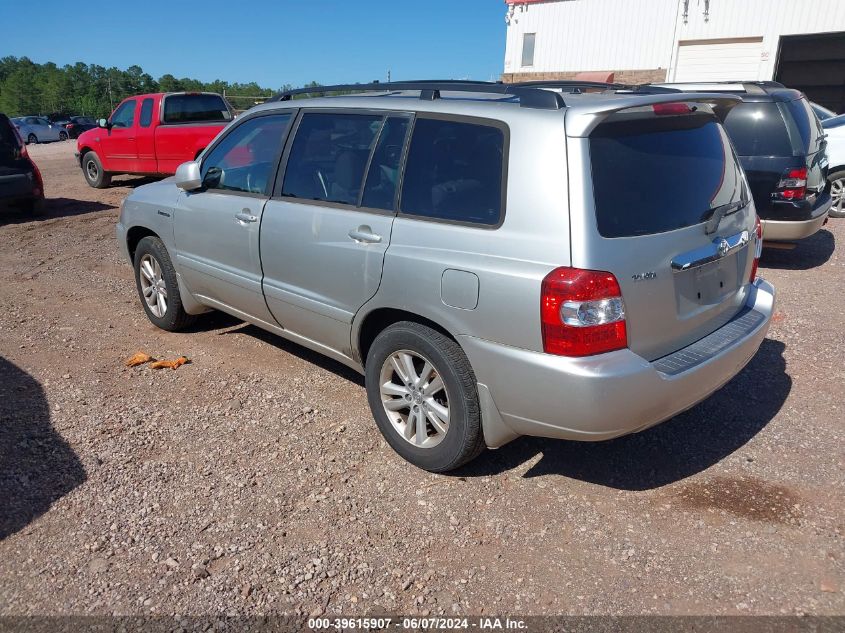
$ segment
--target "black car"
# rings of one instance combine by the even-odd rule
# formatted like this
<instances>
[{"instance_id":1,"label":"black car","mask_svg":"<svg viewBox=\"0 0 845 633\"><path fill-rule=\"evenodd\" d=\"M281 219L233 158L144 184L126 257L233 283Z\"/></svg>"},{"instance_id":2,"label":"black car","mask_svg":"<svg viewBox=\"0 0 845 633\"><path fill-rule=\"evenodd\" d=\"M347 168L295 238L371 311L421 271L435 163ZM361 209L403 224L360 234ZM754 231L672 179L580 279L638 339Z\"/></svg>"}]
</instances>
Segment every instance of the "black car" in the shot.
<instances>
[{"instance_id":1,"label":"black car","mask_svg":"<svg viewBox=\"0 0 845 633\"><path fill-rule=\"evenodd\" d=\"M682 83L658 85L662 87L695 92L724 92L740 96L743 102L731 110L723 122L747 176L758 215L763 223L765 240L770 241L790 241L807 237L817 232L825 222L831 205L831 195L826 191L828 164L824 130L804 93L771 81L750 82Z\"/></svg>"},{"instance_id":2,"label":"black car","mask_svg":"<svg viewBox=\"0 0 845 633\"><path fill-rule=\"evenodd\" d=\"M67 131L70 138L75 140L79 135L88 130L97 127L97 124L93 118L85 116L74 116L58 114L48 116L51 123L64 126Z\"/></svg>"},{"instance_id":3,"label":"black car","mask_svg":"<svg viewBox=\"0 0 845 633\"><path fill-rule=\"evenodd\" d=\"M29 156L24 143L5 114L0 113L0 207L10 207L19 208L29 212L39 212L43 207L44 195L42 178L39 170Z\"/></svg>"}]
</instances>

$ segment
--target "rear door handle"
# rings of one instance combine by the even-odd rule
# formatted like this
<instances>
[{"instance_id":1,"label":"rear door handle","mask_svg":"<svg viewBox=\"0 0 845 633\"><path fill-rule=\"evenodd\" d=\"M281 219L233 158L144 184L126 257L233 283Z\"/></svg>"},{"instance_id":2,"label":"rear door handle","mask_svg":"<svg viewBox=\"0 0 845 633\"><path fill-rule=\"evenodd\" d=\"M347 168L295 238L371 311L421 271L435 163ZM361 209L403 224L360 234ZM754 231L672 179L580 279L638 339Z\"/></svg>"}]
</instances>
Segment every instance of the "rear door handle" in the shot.
<instances>
[{"instance_id":1,"label":"rear door handle","mask_svg":"<svg viewBox=\"0 0 845 633\"><path fill-rule=\"evenodd\" d=\"M348 234L349 237L355 241L361 243L380 243L382 239L381 235L374 234L369 226L363 225L355 229L351 230Z\"/></svg>"},{"instance_id":2,"label":"rear door handle","mask_svg":"<svg viewBox=\"0 0 845 633\"><path fill-rule=\"evenodd\" d=\"M247 210L236 214L235 217L238 222L242 224L255 222L258 220L257 216L250 214Z\"/></svg>"}]
</instances>

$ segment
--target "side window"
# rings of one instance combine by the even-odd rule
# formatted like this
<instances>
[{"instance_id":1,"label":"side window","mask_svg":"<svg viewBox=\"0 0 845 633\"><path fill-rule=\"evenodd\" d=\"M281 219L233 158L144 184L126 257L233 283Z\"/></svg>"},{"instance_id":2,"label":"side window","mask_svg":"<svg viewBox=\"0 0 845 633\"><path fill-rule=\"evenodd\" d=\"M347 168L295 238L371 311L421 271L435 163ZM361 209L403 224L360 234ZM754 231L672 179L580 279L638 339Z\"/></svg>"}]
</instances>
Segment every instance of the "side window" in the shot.
<instances>
[{"instance_id":1,"label":"side window","mask_svg":"<svg viewBox=\"0 0 845 633\"><path fill-rule=\"evenodd\" d=\"M387 118L380 134L378 142L371 161L362 198L361 206L371 208L389 210L393 211L399 171L399 166L409 122L408 118L391 116Z\"/></svg>"},{"instance_id":2,"label":"side window","mask_svg":"<svg viewBox=\"0 0 845 633\"><path fill-rule=\"evenodd\" d=\"M130 100L121 104L112 116L111 121L112 127L121 128L128 128L133 126L136 104L136 100Z\"/></svg>"},{"instance_id":3,"label":"side window","mask_svg":"<svg viewBox=\"0 0 845 633\"><path fill-rule=\"evenodd\" d=\"M504 150L504 133L499 127L445 120L418 118L414 127L403 182L400 210L404 214L486 225L497 225L502 215L502 185Z\"/></svg>"},{"instance_id":4,"label":"side window","mask_svg":"<svg viewBox=\"0 0 845 633\"><path fill-rule=\"evenodd\" d=\"M382 116L372 115L318 113L305 113L302 118L296 133L287 162L281 196L357 205L367 163L377 136L382 126Z\"/></svg>"},{"instance_id":5,"label":"side window","mask_svg":"<svg viewBox=\"0 0 845 633\"><path fill-rule=\"evenodd\" d=\"M530 67L534 65L534 58L536 33L525 33L523 36L523 44L522 51L521 66L526 67Z\"/></svg>"},{"instance_id":6,"label":"side window","mask_svg":"<svg viewBox=\"0 0 845 633\"><path fill-rule=\"evenodd\" d=\"M152 121L153 107L153 98L147 98L142 101L140 115L140 119L139 123L141 127L149 127Z\"/></svg>"},{"instance_id":7,"label":"side window","mask_svg":"<svg viewBox=\"0 0 845 633\"><path fill-rule=\"evenodd\" d=\"M268 186L274 176L277 158L281 150L291 117L289 113L254 117L234 128L202 161L201 174L203 185L206 189L266 194Z\"/></svg>"}]
</instances>

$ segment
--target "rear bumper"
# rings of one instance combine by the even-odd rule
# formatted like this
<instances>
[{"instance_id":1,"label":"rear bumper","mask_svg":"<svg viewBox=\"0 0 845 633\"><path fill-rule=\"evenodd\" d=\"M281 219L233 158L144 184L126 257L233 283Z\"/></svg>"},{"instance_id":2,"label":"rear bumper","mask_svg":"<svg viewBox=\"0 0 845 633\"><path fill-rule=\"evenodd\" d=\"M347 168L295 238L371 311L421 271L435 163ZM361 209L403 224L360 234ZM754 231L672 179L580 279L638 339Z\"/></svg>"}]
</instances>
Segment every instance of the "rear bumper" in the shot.
<instances>
[{"instance_id":1,"label":"rear bumper","mask_svg":"<svg viewBox=\"0 0 845 633\"><path fill-rule=\"evenodd\" d=\"M32 172L27 173L21 172L22 173L6 174L0 175L0 202L5 203L12 203L39 199L43 196L34 192L39 186Z\"/></svg>"},{"instance_id":2,"label":"rear bumper","mask_svg":"<svg viewBox=\"0 0 845 633\"><path fill-rule=\"evenodd\" d=\"M587 358L567 358L514 348L467 336L458 337L475 370L482 402L485 439L490 447L497 447L520 435L592 441L605 440L645 429L672 417L705 399L736 375L756 353L768 330L774 306L775 290L767 281L758 278L750 291L744 319L739 316L703 340L665 358L650 362L627 349ZM676 364L670 356L682 361Z\"/></svg>"},{"instance_id":3,"label":"rear bumper","mask_svg":"<svg viewBox=\"0 0 845 633\"><path fill-rule=\"evenodd\" d=\"M764 241L789 241L802 239L813 235L824 225L833 202L829 193L823 192L818 198L815 205L811 208L806 219L787 220L761 219L763 230Z\"/></svg>"}]
</instances>

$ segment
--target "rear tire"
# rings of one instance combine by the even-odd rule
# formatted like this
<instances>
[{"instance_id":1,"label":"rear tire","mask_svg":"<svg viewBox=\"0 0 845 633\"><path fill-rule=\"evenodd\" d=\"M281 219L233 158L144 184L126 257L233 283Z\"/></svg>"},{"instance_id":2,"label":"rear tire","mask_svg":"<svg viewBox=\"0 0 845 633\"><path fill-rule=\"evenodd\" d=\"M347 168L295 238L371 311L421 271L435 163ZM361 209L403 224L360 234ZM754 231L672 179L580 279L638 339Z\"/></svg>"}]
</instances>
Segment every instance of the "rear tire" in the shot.
<instances>
[{"instance_id":1,"label":"rear tire","mask_svg":"<svg viewBox=\"0 0 845 633\"><path fill-rule=\"evenodd\" d=\"M186 313L182 305L176 273L164 243L157 237L148 236L140 240L135 251L134 262L136 285L142 306L150 321L159 328L173 332L183 329L195 321L195 317Z\"/></svg>"},{"instance_id":2,"label":"rear tire","mask_svg":"<svg viewBox=\"0 0 845 633\"><path fill-rule=\"evenodd\" d=\"M30 133L27 138L27 144L37 144L38 140L35 134Z\"/></svg>"},{"instance_id":3,"label":"rear tire","mask_svg":"<svg viewBox=\"0 0 845 633\"><path fill-rule=\"evenodd\" d=\"M111 174L104 171L100 160L95 152L89 151L84 154L82 158L82 166L83 174L89 186L99 189L108 187L111 183Z\"/></svg>"},{"instance_id":4,"label":"rear tire","mask_svg":"<svg viewBox=\"0 0 845 633\"><path fill-rule=\"evenodd\" d=\"M68 135L67 133L62 131L62 132L59 133L59 140L62 141L67 141L68 139Z\"/></svg>"},{"instance_id":5,"label":"rear tire","mask_svg":"<svg viewBox=\"0 0 845 633\"><path fill-rule=\"evenodd\" d=\"M845 170L841 170L832 174L828 177L831 187L831 195L833 199L833 205L829 213L829 217L840 218L845 218Z\"/></svg>"},{"instance_id":6,"label":"rear tire","mask_svg":"<svg viewBox=\"0 0 845 633\"><path fill-rule=\"evenodd\" d=\"M481 416L475 375L465 354L455 341L442 333L419 323L404 321L390 326L378 335L369 349L366 362L366 388L371 411L384 438L399 455L417 467L432 472L444 472L456 469L478 456L485 448L481 424ZM403 373L394 369L396 360ZM412 368L406 367L409 358Z\"/></svg>"}]
</instances>

